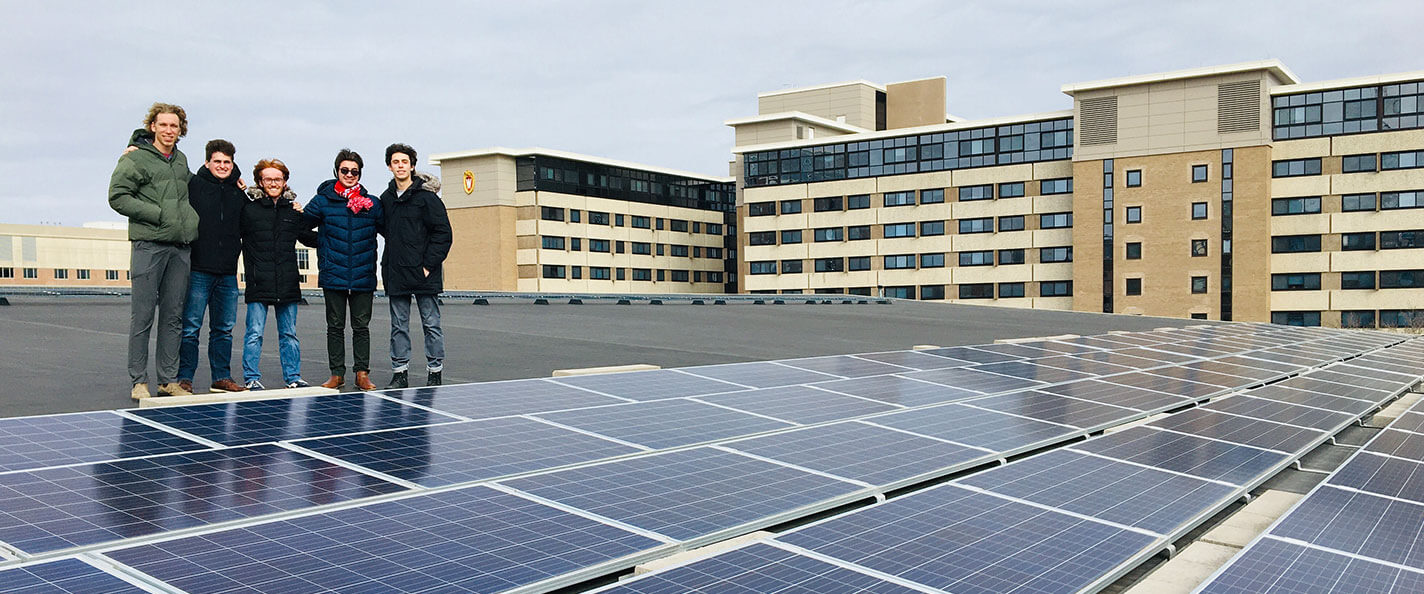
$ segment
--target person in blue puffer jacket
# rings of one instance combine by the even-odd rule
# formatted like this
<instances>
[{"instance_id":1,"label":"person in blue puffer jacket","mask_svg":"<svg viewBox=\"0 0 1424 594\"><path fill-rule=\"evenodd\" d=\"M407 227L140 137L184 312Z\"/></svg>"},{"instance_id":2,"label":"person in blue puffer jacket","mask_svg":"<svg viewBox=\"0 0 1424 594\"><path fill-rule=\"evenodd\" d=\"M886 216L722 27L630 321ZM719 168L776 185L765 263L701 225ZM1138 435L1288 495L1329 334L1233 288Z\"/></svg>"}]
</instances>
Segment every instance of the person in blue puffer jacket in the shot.
<instances>
[{"instance_id":1,"label":"person in blue puffer jacket","mask_svg":"<svg viewBox=\"0 0 1424 594\"><path fill-rule=\"evenodd\" d=\"M370 344L369 323L372 313L373 294L377 286L377 235L384 222L381 202L369 194L360 183L363 160L359 154L349 149L342 149L335 158L334 173L336 177L321 184L316 195L303 210L305 221L318 231L318 285L323 289L327 322L327 348L331 377L321 386L338 389L344 386L346 369L345 342L345 327L349 310L352 335L354 386L362 391L375 388L370 379Z\"/></svg>"}]
</instances>

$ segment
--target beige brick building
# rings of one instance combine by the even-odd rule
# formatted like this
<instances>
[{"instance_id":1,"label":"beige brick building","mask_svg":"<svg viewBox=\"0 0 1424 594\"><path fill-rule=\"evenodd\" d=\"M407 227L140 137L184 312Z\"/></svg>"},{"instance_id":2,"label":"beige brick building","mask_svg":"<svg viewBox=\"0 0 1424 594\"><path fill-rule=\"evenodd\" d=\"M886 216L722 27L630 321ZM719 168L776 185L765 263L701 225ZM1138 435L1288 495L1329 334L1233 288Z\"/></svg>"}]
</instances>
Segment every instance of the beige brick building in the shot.
<instances>
[{"instance_id":1,"label":"beige brick building","mask_svg":"<svg viewBox=\"0 0 1424 594\"><path fill-rule=\"evenodd\" d=\"M1087 311L1364 327L1409 325L1424 302L1424 250L1424 201L1424 72L1303 84L1276 60L1063 85L1071 110L968 122L945 114L945 78L883 85L859 81L761 94L757 116L727 121L734 129L742 290L772 293L853 293Z\"/></svg>"}]
</instances>

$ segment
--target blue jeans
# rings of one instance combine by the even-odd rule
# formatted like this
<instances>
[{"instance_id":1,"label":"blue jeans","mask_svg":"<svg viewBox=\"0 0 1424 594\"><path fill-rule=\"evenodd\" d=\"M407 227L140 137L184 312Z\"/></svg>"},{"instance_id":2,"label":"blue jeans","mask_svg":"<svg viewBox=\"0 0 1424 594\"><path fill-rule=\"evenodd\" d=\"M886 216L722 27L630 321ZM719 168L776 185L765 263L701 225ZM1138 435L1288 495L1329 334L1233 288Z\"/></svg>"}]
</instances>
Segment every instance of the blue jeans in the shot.
<instances>
[{"instance_id":1,"label":"blue jeans","mask_svg":"<svg viewBox=\"0 0 1424 594\"><path fill-rule=\"evenodd\" d=\"M441 371L443 367L444 349L443 334L441 326L438 295L415 295L422 323L427 370L433 372ZM407 371L411 352L411 344L409 334L409 324L411 300L411 295L389 297L391 324L391 350L392 368L394 372Z\"/></svg>"},{"instance_id":2,"label":"blue jeans","mask_svg":"<svg viewBox=\"0 0 1424 594\"><path fill-rule=\"evenodd\" d=\"M300 366L300 345L295 330L298 302L271 304L276 314L280 357L284 384L301 379ZM267 303L247 303L247 310L243 357L244 382L260 380L261 374L259 366L267 317Z\"/></svg>"},{"instance_id":3,"label":"blue jeans","mask_svg":"<svg viewBox=\"0 0 1424 594\"><path fill-rule=\"evenodd\" d=\"M179 356L178 380L193 381L198 364L199 340L206 311L210 315L209 326L208 357L213 381L231 378L232 331L236 320L236 307L239 291L235 275L216 275L199 271L192 271L189 280L186 305L183 314L183 323Z\"/></svg>"}]
</instances>

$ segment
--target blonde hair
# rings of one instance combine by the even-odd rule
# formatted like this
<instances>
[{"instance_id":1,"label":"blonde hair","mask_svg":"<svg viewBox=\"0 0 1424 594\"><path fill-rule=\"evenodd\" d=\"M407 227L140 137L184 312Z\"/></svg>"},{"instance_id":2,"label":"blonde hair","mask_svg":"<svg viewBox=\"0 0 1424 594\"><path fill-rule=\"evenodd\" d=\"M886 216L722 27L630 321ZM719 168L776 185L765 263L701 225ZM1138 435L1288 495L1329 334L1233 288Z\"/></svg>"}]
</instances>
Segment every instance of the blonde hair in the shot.
<instances>
[{"instance_id":1,"label":"blonde hair","mask_svg":"<svg viewBox=\"0 0 1424 594\"><path fill-rule=\"evenodd\" d=\"M180 137L186 136L188 129L188 124L185 110L181 107L176 105L158 102L154 102L149 109L144 119L143 123L144 129L150 129L159 114L173 114L178 117L180 125Z\"/></svg>"}]
</instances>

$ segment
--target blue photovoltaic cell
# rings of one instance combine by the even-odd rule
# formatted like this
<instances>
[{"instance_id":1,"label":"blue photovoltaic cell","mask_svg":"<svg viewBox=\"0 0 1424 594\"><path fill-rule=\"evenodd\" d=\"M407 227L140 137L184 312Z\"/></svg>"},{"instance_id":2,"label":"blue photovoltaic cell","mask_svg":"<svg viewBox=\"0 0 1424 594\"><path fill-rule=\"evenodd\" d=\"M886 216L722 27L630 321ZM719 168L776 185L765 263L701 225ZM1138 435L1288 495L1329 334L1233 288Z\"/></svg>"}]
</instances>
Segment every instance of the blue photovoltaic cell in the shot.
<instances>
[{"instance_id":1,"label":"blue photovoltaic cell","mask_svg":"<svg viewBox=\"0 0 1424 594\"><path fill-rule=\"evenodd\" d=\"M885 403L804 386L788 386L727 394L699 397L699 400L802 424L811 424L844 419L893 410L901 408Z\"/></svg>"},{"instance_id":2,"label":"blue photovoltaic cell","mask_svg":"<svg viewBox=\"0 0 1424 594\"><path fill-rule=\"evenodd\" d=\"M1372 441L1365 446L1365 451L1376 452L1413 460L1424 460L1424 434L1412 433L1388 428L1379 433Z\"/></svg>"},{"instance_id":3,"label":"blue photovoltaic cell","mask_svg":"<svg viewBox=\"0 0 1424 594\"><path fill-rule=\"evenodd\" d=\"M979 392L896 376L879 376L835 381L816 384L820 388L876 400L898 406L911 407L955 401L982 396Z\"/></svg>"},{"instance_id":4,"label":"blue photovoltaic cell","mask_svg":"<svg viewBox=\"0 0 1424 594\"><path fill-rule=\"evenodd\" d=\"M205 445L109 412L105 411L48 416L0 419L0 472L202 449Z\"/></svg>"},{"instance_id":5,"label":"blue photovoltaic cell","mask_svg":"<svg viewBox=\"0 0 1424 594\"><path fill-rule=\"evenodd\" d=\"M821 594L832 592L839 594L915 594L919 592L866 574L762 543L754 544L633 580L623 582L602 592L609 594L667 594L693 592L715 592L737 594Z\"/></svg>"},{"instance_id":6,"label":"blue photovoltaic cell","mask_svg":"<svg viewBox=\"0 0 1424 594\"><path fill-rule=\"evenodd\" d=\"M979 350L1002 354L1007 354L1030 359L1059 355L1064 353L1062 353L1024 344L1005 343L1005 344L976 345L974 348Z\"/></svg>"},{"instance_id":7,"label":"blue photovoltaic cell","mask_svg":"<svg viewBox=\"0 0 1424 594\"><path fill-rule=\"evenodd\" d=\"M1223 392L1223 388L1217 386L1182 380L1141 372L1104 377L1102 381L1161 392L1172 395L1195 400Z\"/></svg>"},{"instance_id":8,"label":"blue photovoltaic cell","mask_svg":"<svg viewBox=\"0 0 1424 594\"><path fill-rule=\"evenodd\" d=\"M674 370L661 369L655 370L562 377L552 381L615 396L639 401L747 390L746 387L717 380L691 375Z\"/></svg>"},{"instance_id":9,"label":"blue photovoltaic cell","mask_svg":"<svg viewBox=\"0 0 1424 594\"><path fill-rule=\"evenodd\" d=\"M1418 366L1395 360L1387 355L1368 355L1360 358L1350 360L1349 365L1384 371L1397 374L1389 377L1413 378L1417 380L1420 376L1420 370Z\"/></svg>"},{"instance_id":10,"label":"blue photovoltaic cell","mask_svg":"<svg viewBox=\"0 0 1424 594\"><path fill-rule=\"evenodd\" d=\"M364 393L347 393L338 395L238 402L203 405L134 409L131 413L225 445L241 445L421 425L456 420L451 417Z\"/></svg>"},{"instance_id":11,"label":"blue photovoltaic cell","mask_svg":"<svg viewBox=\"0 0 1424 594\"><path fill-rule=\"evenodd\" d=\"M1236 388L1259 383L1252 379L1178 366L1150 369L1147 373L1175 379L1212 385L1224 388Z\"/></svg>"},{"instance_id":12,"label":"blue photovoltaic cell","mask_svg":"<svg viewBox=\"0 0 1424 594\"><path fill-rule=\"evenodd\" d=\"M1027 417L1038 420L1084 428L1114 424L1139 415L1138 411L1125 408L1035 391L1024 391L977 399L964 404L971 406Z\"/></svg>"},{"instance_id":13,"label":"blue photovoltaic cell","mask_svg":"<svg viewBox=\"0 0 1424 594\"><path fill-rule=\"evenodd\" d=\"M1368 377L1388 382L1395 386L1394 389L1419 381L1420 375L1418 368L1414 368L1410 371L1401 371L1405 369L1411 369L1407 366L1396 366L1392 369L1380 367L1374 364L1358 363L1357 360L1351 360L1346 364L1339 364L1329 367L1330 371L1359 376Z\"/></svg>"},{"instance_id":14,"label":"blue photovoltaic cell","mask_svg":"<svg viewBox=\"0 0 1424 594\"><path fill-rule=\"evenodd\" d=\"M1402 389L1411 382L1407 381L1398 381L1390 379L1385 379L1352 373L1344 370L1337 370L1332 367L1326 369L1311 372L1309 377L1316 379L1350 385L1370 388L1388 393L1392 393Z\"/></svg>"},{"instance_id":15,"label":"blue photovoltaic cell","mask_svg":"<svg viewBox=\"0 0 1424 594\"><path fill-rule=\"evenodd\" d=\"M1326 381L1314 378L1308 375L1291 378L1272 385L1276 386L1292 388L1342 397L1367 400L1373 402L1381 402L1388 396L1386 392L1362 386L1358 386Z\"/></svg>"},{"instance_id":16,"label":"blue photovoltaic cell","mask_svg":"<svg viewBox=\"0 0 1424 594\"><path fill-rule=\"evenodd\" d=\"M1167 342L1166 338L1160 334L1141 332L1139 333L1113 333L1096 337L1127 345L1148 346L1159 344Z\"/></svg>"},{"instance_id":17,"label":"blue photovoltaic cell","mask_svg":"<svg viewBox=\"0 0 1424 594\"><path fill-rule=\"evenodd\" d=\"M1244 356L1236 355L1213 360L1210 363L1237 365L1283 373L1293 373L1305 370L1303 366L1285 363L1250 358Z\"/></svg>"},{"instance_id":18,"label":"blue photovoltaic cell","mask_svg":"<svg viewBox=\"0 0 1424 594\"><path fill-rule=\"evenodd\" d=\"M104 542L401 491L405 488L273 445L261 445L20 472L0 475L0 540L32 554Z\"/></svg>"},{"instance_id":19,"label":"blue photovoltaic cell","mask_svg":"<svg viewBox=\"0 0 1424 594\"><path fill-rule=\"evenodd\" d=\"M708 448L698 448L645 456L507 480L503 484L540 497L676 539L687 541L754 522L769 522L778 515L858 491L858 485L734 453Z\"/></svg>"},{"instance_id":20,"label":"blue photovoltaic cell","mask_svg":"<svg viewBox=\"0 0 1424 594\"><path fill-rule=\"evenodd\" d=\"M1395 422L1389 426L1393 429L1418 433L1424 433L1424 414L1414 411L1409 411L1397 418Z\"/></svg>"},{"instance_id":21,"label":"blue photovoltaic cell","mask_svg":"<svg viewBox=\"0 0 1424 594\"><path fill-rule=\"evenodd\" d=\"M1186 369L1205 371L1243 378L1259 380L1267 380L1281 376L1283 372L1267 368L1249 366L1244 364L1227 362L1219 359L1192 363L1181 366Z\"/></svg>"},{"instance_id":22,"label":"blue photovoltaic cell","mask_svg":"<svg viewBox=\"0 0 1424 594\"><path fill-rule=\"evenodd\" d=\"M1257 541L1237 557L1218 575L1200 590L1200 594L1322 594L1339 593L1362 594L1406 594L1424 591L1424 575L1378 563L1264 537Z\"/></svg>"},{"instance_id":23,"label":"blue photovoltaic cell","mask_svg":"<svg viewBox=\"0 0 1424 594\"><path fill-rule=\"evenodd\" d=\"M1355 456L1332 475L1328 482L1334 484L1392 497L1418 502L1424 504L1424 464L1417 461L1386 457L1365 452Z\"/></svg>"},{"instance_id":24,"label":"blue photovoltaic cell","mask_svg":"<svg viewBox=\"0 0 1424 594\"><path fill-rule=\"evenodd\" d=\"M1032 363L1041 366L1054 367L1099 376L1129 372L1142 367L1154 367L1161 364L1157 362L1128 356L1120 356L1110 352L1095 352L1075 355L1068 355L1035 359ZM1112 358L1135 365L1123 365L1106 361Z\"/></svg>"},{"instance_id":25,"label":"blue photovoltaic cell","mask_svg":"<svg viewBox=\"0 0 1424 594\"><path fill-rule=\"evenodd\" d=\"M1249 392L1211 402L1202 406L1203 409L1217 411L1293 425L1324 430L1331 430L1354 420L1354 415L1327 410L1311 408L1273 400L1251 397Z\"/></svg>"},{"instance_id":26,"label":"blue photovoltaic cell","mask_svg":"<svg viewBox=\"0 0 1424 594\"><path fill-rule=\"evenodd\" d=\"M1162 469L1243 485L1258 477L1286 458L1284 454L1185 435L1143 427L1136 427L1075 444L1072 448Z\"/></svg>"},{"instance_id":27,"label":"blue photovoltaic cell","mask_svg":"<svg viewBox=\"0 0 1424 594\"><path fill-rule=\"evenodd\" d=\"M719 365L683 368L683 372L757 388L762 388L811 383L838 379L842 377L787 366L772 362L750 362Z\"/></svg>"},{"instance_id":28,"label":"blue photovoltaic cell","mask_svg":"<svg viewBox=\"0 0 1424 594\"><path fill-rule=\"evenodd\" d=\"M1185 355L1196 358L1209 358L1232 354L1236 352L1234 349L1226 348L1210 348L1205 346L1201 346L1199 341L1193 341L1188 343L1168 343L1156 345L1151 347L1152 349L1170 353Z\"/></svg>"},{"instance_id":29,"label":"blue photovoltaic cell","mask_svg":"<svg viewBox=\"0 0 1424 594\"><path fill-rule=\"evenodd\" d=\"M1098 380L1086 380L1038 388L1039 391L1051 393L1145 411L1153 411L1172 408L1189 404L1190 400L1177 396L1151 390L1109 383Z\"/></svg>"},{"instance_id":30,"label":"blue photovoltaic cell","mask_svg":"<svg viewBox=\"0 0 1424 594\"><path fill-rule=\"evenodd\" d=\"M848 378L897 373L911 370L900 366L848 356L829 356L811 358L780 360L781 364L803 369L835 375Z\"/></svg>"},{"instance_id":31,"label":"blue photovoltaic cell","mask_svg":"<svg viewBox=\"0 0 1424 594\"><path fill-rule=\"evenodd\" d=\"M1158 365L1175 364L1190 361L1197 360L1197 357L1154 350L1147 348L1136 348L1113 351L1117 354L1146 359L1158 362Z\"/></svg>"},{"instance_id":32,"label":"blue photovoltaic cell","mask_svg":"<svg viewBox=\"0 0 1424 594\"><path fill-rule=\"evenodd\" d=\"M1163 534L1170 534L1179 526L1234 494L1237 489L1221 484L1064 450L1056 450L985 471L957 481L997 493Z\"/></svg>"},{"instance_id":33,"label":"blue photovoltaic cell","mask_svg":"<svg viewBox=\"0 0 1424 594\"><path fill-rule=\"evenodd\" d=\"M971 368L954 368L916 372L901 374L905 377L962 389L986 393L997 393L1030 388L1045 384L1041 382L979 371Z\"/></svg>"},{"instance_id":34,"label":"blue photovoltaic cell","mask_svg":"<svg viewBox=\"0 0 1424 594\"><path fill-rule=\"evenodd\" d=\"M189 592L297 592L330 591L413 592L417 591L494 592L535 583L660 546L659 541L486 487L472 487L228 530L109 552L105 555Z\"/></svg>"},{"instance_id":35,"label":"blue photovoltaic cell","mask_svg":"<svg viewBox=\"0 0 1424 594\"><path fill-rule=\"evenodd\" d=\"M1024 343L1019 343L1025 346L1063 353L1072 354L1101 352L1101 349L1076 343L1072 341L1047 340Z\"/></svg>"},{"instance_id":36,"label":"blue photovoltaic cell","mask_svg":"<svg viewBox=\"0 0 1424 594\"><path fill-rule=\"evenodd\" d=\"M1154 422L1150 426L1176 431L1219 440L1286 452L1303 451L1315 441L1324 436L1325 432L1312 429L1275 423L1261 419L1224 414L1201 408L1197 408L1176 413Z\"/></svg>"},{"instance_id":37,"label":"blue photovoltaic cell","mask_svg":"<svg viewBox=\"0 0 1424 594\"><path fill-rule=\"evenodd\" d=\"M991 594L1010 592L1071 592L1081 590L1141 552L1155 539L1150 536L948 485L891 500L780 535L777 540L918 583L956 593Z\"/></svg>"},{"instance_id":38,"label":"blue photovoltaic cell","mask_svg":"<svg viewBox=\"0 0 1424 594\"><path fill-rule=\"evenodd\" d=\"M1274 384L1251 390L1248 395L1252 397L1278 401L1316 408L1326 409L1356 415L1362 415L1377 406L1376 402L1371 401L1348 398L1282 386Z\"/></svg>"},{"instance_id":39,"label":"blue photovoltaic cell","mask_svg":"<svg viewBox=\"0 0 1424 594\"><path fill-rule=\"evenodd\" d=\"M943 439L1002 452L1062 439L1079 434L1081 430L986 410L952 404L930 408L894 413L872 419L873 423Z\"/></svg>"},{"instance_id":40,"label":"blue photovoltaic cell","mask_svg":"<svg viewBox=\"0 0 1424 594\"><path fill-rule=\"evenodd\" d=\"M1306 367L1316 366L1328 362L1329 358L1306 354L1292 352L1287 349L1266 349L1268 350L1252 351L1244 355L1252 358L1284 363Z\"/></svg>"},{"instance_id":41,"label":"blue photovoltaic cell","mask_svg":"<svg viewBox=\"0 0 1424 594\"><path fill-rule=\"evenodd\" d=\"M889 352L862 354L856 357L922 370L936 369L969 365L970 362L940 356L932 355L919 351L893 351Z\"/></svg>"},{"instance_id":42,"label":"blue photovoltaic cell","mask_svg":"<svg viewBox=\"0 0 1424 594\"><path fill-rule=\"evenodd\" d=\"M413 403L474 419L536 413L617 404L626 401L542 379L518 380L386 391L387 395L393 395Z\"/></svg>"},{"instance_id":43,"label":"blue photovoltaic cell","mask_svg":"<svg viewBox=\"0 0 1424 594\"><path fill-rule=\"evenodd\" d=\"M985 363L1024 359L1020 356L1000 353L969 347L950 347L948 348L934 349L922 351L927 354L951 358L974 363Z\"/></svg>"},{"instance_id":44,"label":"blue photovoltaic cell","mask_svg":"<svg viewBox=\"0 0 1424 594\"><path fill-rule=\"evenodd\" d=\"M435 487L541 470L639 452L637 448L526 418L511 417L314 439L297 442L302 447L424 486Z\"/></svg>"},{"instance_id":45,"label":"blue photovoltaic cell","mask_svg":"<svg viewBox=\"0 0 1424 594\"><path fill-rule=\"evenodd\" d=\"M1100 349L1113 350L1121 349L1137 345L1137 343L1114 340L1117 335L1105 334L1100 335L1089 336L1066 339L1059 339L1058 342L1096 347Z\"/></svg>"},{"instance_id":46,"label":"blue photovoltaic cell","mask_svg":"<svg viewBox=\"0 0 1424 594\"><path fill-rule=\"evenodd\" d=\"M979 365L972 368L977 371L982 371L1048 383L1057 383L1092 378L1098 374L1080 372L1056 367L1040 365L1035 362L1025 361L1011 361L1005 362Z\"/></svg>"},{"instance_id":47,"label":"blue photovoltaic cell","mask_svg":"<svg viewBox=\"0 0 1424 594\"><path fill-rule=\"evenodd\" d=\"M939 440L858 422L844 422L774 434L726 444L729 448L880 486L943 470L988 456L990 452L949 443Z\"/></svg>"},{"instance_id":48,"label":"blue photovoltaic cell","mask_svg":"<svg viewBox=\"0 0 1424 594\"><path fill-rule=\"evenodd\" d=\"M795 426L791 424L699 402L677 399L637 403L583 410L541 414L539 417L572 427L655 449L681 446L752 434Z\"/></svg>"},{"instance_id":49,"label":"blue photovoltaic cell","mask_svg":"<svg viewBox=\"0 0 1424 594\"><path fill-rule=\"evenodd\" d=\"M1324 547L1424 570L1424 546L1420 546L1421 519L1424 515L1424 505L1385 498L1375 495L1334 488L1327 485L1317 489L1288 514L1269 533L1284 538L1292 538Z\"/></svg>"},{"instance_id":50,"label":"blue photovoltaic cell","mask_svg":"<svg viewBox=\"0 0 1424 594\"><path fill-rule=\"evenodd\" d=\"M71 558L15 568L0 570L0 583L7 594L92 594L96 593L113 594L142 594L146 591L80 560Z\"/></svg>"}]
</instances>

